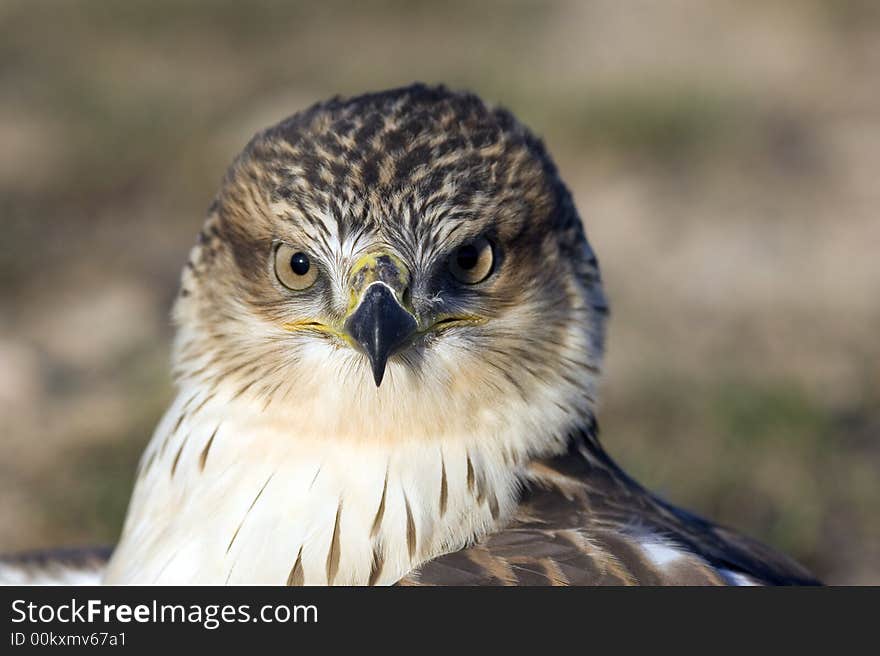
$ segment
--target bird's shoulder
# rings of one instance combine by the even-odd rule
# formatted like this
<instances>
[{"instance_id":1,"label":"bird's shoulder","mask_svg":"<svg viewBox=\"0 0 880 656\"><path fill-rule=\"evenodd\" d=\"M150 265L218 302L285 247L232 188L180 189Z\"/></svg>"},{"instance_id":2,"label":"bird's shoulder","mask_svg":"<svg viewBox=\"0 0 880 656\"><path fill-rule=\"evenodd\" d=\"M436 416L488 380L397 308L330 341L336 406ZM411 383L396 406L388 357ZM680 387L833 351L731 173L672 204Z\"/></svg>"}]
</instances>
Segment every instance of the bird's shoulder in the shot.
<instances>
[{"instance_id":1,"label":"bird's shoulder","mask_svg":"<svg viewBox=\"0 0 880 656\"><path fill-rule=\"evenodd\" d=\"M814 577L795 561L752 539L665 502L631 479L609 458L589 430L572 437L568 453L555 458L530 462L526 472L526 488L515 516L504 529L486 536L470 547L430 561L401 581L403 585L706 585L818 584Z\"/></svg>"}]
</instances>

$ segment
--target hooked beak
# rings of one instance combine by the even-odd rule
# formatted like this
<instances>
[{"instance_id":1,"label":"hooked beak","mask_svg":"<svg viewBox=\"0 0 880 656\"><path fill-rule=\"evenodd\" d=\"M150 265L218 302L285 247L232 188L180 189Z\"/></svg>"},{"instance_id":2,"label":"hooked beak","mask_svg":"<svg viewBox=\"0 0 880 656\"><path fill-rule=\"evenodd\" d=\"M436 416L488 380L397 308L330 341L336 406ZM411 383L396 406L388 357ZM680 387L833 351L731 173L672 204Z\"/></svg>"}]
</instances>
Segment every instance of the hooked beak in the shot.
<instances>
[{"instance_id":1,"label":"hooked beak","mask_svg":"<svg viewBox=\"0 0 880 656\"><path fill-rule=\"evenodd\" d=\"M409 284L409 272L402 261L390 253L380 251L365 255L354 265L350 281L351 297L348 316L344 324L344 329L352 341L368 356L376 386L380 385L383 379L388 359L408 342L417 329L417 322L413 314L403 307L401 301Z\"/></svg>"},{"instance_id":2,"label":"hooked beak","mask_svg":"<svg viewBox=\"0 0 880 656\"><path fill-rule=\"evenodd\" d=\"M415 318L399 304L389 286L377 281L368 287L357 309L345 322L345 330L366 354L370 362L375 383L378 388L383 380L388 358L403 346L416 331L417 325Z\"/></svg>"},{"instance_id":3,"label":"hooked beak","mask_svg":"<svg viewBox=\"0 0 880 656\"><path fill-rule=\"evenodd\" d=\"M345 334L340 336L365 354L369 360L376 387L381 385L389 358L409 344L416 335L431 332L438 332L464 325L476 325L484 322L485 318L474 315L451 315L445 314L429 317L431 321L421 328L408 304L407 293L410 283L410 274L405 264L396 256L386 251L376 251L363 256L353 265L349 281L349 304L343 328Z\"/></svg>"}]
</instances>

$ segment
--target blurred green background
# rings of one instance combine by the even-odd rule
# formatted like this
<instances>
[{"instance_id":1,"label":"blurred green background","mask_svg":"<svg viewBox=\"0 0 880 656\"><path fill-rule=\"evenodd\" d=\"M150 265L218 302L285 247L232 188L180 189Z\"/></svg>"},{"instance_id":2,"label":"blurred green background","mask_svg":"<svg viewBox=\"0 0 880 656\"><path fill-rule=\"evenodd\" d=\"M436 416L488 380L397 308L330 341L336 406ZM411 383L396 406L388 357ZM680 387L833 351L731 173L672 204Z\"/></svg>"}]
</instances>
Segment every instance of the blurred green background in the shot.
<instances>
[{"instance_id":1,"label":"blurred green background","mask_svg":"<svg viewBox=\"0 0 880 656\"><path fill-rule=\"evenodd\" d=\"M253 132L323 97L374 90L418 80L467 87L510 108L544 137L573 190L603 269L613 309L601 421L606 448L633 474L668 498L754 535L794 555L829 583L880 583L880 5L871 0L471 2L165 2L45 2L6 0L0 3L0 404L3 452L0 467L0 550L114 542L120 527L137 458L172 393L169 374L170 307L181 266L226 166Z\"/></svg>"}]
</instances>

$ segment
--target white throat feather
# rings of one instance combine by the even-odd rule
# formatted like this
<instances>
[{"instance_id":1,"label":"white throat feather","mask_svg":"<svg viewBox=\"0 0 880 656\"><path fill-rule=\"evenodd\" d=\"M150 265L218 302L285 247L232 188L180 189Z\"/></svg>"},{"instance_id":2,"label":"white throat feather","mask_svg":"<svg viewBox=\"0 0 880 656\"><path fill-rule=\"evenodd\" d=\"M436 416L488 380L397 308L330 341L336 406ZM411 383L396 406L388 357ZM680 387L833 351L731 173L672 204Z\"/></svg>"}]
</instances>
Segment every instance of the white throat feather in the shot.
<instances>
[{"instance_id":1,"label":"white throat feather","mask_svg":"<svg viewBox=\"0 0 880 656\"><path fill-rule=\"evenodd\" d=\"M485 416L483 431L472 420L448 423L442 434L430 433L426 426L410 425L411 433L381 440L329 433L357 424L357 418L330 426L325 415L311 416L308 409L295 403L267 407L260 397L220 385L212 391L192 384L184 386L158 427L143 456L123 535L105 576L105 583L178 584L258 583L263 584L392 584L424 561L461 548L503 525L515 510L520 490L522 467L529 458L562 450L568 416L559 403L556 412L531 408L519 401L511 405L503 422ZM330 403L337 414L344 415L346 408ZM531 419L543 415L542 426Z\"/></svg>"}]
</instances>

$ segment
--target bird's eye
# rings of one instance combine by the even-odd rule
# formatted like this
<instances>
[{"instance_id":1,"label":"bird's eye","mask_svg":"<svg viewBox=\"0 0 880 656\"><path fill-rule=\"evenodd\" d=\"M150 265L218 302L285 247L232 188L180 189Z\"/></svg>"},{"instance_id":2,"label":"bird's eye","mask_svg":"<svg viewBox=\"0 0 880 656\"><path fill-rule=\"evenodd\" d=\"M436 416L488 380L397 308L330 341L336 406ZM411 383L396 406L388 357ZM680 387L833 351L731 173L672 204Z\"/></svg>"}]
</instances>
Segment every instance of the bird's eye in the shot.
<instances>
[{"instance_id":1,"label":"bird's eye","mask_svg":"<svg viewBox=\"0 0 880 656\"><path fill-rule=\"evenodd\" d=\"M277 278L287 288L298 291L305 290L315 282L318 272L318 268L312 264L308 255L300 249L282 243L276 250L274 267Z\"/></svg>"},{"instance_id":2,"label":"bird's eye","mask_svg":"<svg viewBox=\"0 0 880 656\"><path fill-rule=\"evenodd\" d=\"M466 284L476 284L486 279L492 272L494 261L493 245L485 238L482 237L458 247L449 258L449 268L456 279Z\"/></svg>"}]
</instances>

